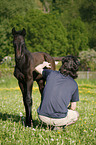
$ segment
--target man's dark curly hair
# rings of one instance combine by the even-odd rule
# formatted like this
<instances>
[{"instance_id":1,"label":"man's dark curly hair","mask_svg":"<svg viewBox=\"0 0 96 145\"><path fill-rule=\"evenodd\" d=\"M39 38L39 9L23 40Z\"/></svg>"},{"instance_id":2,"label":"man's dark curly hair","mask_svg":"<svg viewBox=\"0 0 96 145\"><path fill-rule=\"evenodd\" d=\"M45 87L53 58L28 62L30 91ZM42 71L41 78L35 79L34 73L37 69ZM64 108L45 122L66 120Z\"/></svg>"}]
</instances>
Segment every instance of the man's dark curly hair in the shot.
<instances>
[{"instance_id":1,"label":"man's dark curly hair","mask_svg":"<svg viewBox=\"0 0 96 145\"><path fill-rule=\"evenodd\" d=\"M66 76L70 75L73 79L77 78L78 77L77 73L78 69L80 63L76 57L71 55L69 55L65 57L62 59L62 65L59 70L61 73L62 74Z\"/></svg>"}]
</instances>

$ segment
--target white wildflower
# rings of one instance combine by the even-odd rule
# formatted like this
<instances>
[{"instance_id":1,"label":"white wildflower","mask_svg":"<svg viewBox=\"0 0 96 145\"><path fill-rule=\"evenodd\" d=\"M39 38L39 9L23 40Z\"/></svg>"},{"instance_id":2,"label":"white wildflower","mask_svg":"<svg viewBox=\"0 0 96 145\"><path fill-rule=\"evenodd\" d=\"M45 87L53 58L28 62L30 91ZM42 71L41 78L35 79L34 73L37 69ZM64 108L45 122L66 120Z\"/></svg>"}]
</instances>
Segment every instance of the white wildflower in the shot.
<instances>
[{"instance_id":1,"label":"white wildflower","mask_svg":"<svg viewBox=\"0 0 96 145\"><path fill-rule=\"evenodd\" d=\"M71 142L74 143L74 141Z\"/></svg>"},{"instance_id":2,"label":"white wildflower","mask_svg":"<svg viewBox=\"0 0 96 145\"><path fill-rule=\"evenodd\" d=\"M53 137L52 139L51 137L51 141L54 141Z\"/></svg>"},{"instance_id":3,"label":"white wildflower","mask_svg":"<svg viewBox=\"0 0 96 145\"><path fill-rule=\"evenodd\" d=\"M36 131L36 129L34 127L32 130Z\"/></svg>"},{"instance_id":4,"label":"white wildflower","mask_svg":"<svg viewBox=\"0 0 96 145\"><path fill-rule=\"evenodd\" d=\"M20 111L20 117L24 116L23 115Z\"/></svg>"}]
</instances>

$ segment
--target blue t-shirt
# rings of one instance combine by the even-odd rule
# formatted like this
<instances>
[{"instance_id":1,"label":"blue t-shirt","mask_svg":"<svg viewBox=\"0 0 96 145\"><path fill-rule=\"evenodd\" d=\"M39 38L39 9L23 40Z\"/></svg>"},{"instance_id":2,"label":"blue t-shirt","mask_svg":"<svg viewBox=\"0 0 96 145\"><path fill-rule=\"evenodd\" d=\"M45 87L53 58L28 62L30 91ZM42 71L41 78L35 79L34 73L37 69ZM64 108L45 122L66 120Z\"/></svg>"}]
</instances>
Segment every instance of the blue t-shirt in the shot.
<instances>
[{"instance_id":1,"label":"blue t-shirt","mask_svg":"<svg viewBox=\"0 0 96 145\"><path fill-rule=\"evenodd\" d=\"M73 78L69 76L65 76L60 73L59 71L55 71L46 69L45 68L42 74L45 79L46 79L46 83L42 96L42 101L40 105L40 106L37 111L39 115L48 116L46 117L55 118L63 118L67 116L68 109L67 108L70 102L74 102L79 101L78 85L77 84Z\"/></svg>"}]
</instances>

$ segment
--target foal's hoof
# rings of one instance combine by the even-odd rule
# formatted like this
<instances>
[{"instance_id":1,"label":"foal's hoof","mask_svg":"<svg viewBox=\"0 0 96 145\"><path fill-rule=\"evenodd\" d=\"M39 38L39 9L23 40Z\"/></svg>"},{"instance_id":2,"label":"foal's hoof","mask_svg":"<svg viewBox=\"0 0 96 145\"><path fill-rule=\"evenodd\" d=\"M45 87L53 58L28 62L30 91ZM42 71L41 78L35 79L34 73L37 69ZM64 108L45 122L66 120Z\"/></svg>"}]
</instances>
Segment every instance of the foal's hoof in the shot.
<instances>
[{"instance_id":1,"label":"foal's hoof","mask_svg":"<svg viewBox=\"0 0 96 145\"><path fill-rule=\"evenodd\" d=\"M26 121L25 127L33 127L33 124L32 119L30 123L27 123Z\"/></svg>"}]
</instances>

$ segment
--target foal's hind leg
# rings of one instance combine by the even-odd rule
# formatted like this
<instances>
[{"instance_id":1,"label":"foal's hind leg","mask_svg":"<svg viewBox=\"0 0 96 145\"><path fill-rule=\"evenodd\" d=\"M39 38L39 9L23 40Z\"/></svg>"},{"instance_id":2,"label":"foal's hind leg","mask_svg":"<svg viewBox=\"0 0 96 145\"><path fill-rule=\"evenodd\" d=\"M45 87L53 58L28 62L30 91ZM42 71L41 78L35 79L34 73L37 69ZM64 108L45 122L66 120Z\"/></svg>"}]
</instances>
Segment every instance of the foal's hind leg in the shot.
<instances>
[{"instance_id":1,"label":"foal's hind leg","mask_svg":"<svg viewBox=\"0 0 96 145\"><path fill-rule=\"evenodd\" d=\"M42 77L41 79L37 80L37 84L38 84L41 95L41 102L42 100L42 95L45 85L45 81Z\"/></svg>"}]
</instances>

